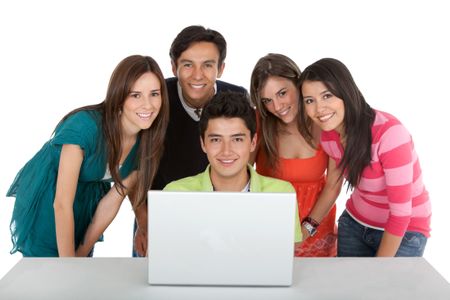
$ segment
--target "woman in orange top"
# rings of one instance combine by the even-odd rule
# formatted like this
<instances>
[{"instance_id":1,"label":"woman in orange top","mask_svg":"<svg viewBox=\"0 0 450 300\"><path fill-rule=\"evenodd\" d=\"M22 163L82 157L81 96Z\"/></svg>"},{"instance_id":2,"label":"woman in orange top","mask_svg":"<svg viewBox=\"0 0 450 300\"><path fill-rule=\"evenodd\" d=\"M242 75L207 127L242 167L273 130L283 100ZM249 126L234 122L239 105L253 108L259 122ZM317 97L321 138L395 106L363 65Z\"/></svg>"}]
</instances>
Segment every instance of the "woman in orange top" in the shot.
<instances>
[{"instance_id":1,"label":"woman in orange top","mask_svg":"<svg viewBox=\"0 0 450 300\"><path fill-rule=\"evenodd\" d=\"M291 182L297 192L298 209L302 223L302 229L304 240L295 250L295 256L336 256L336 238L335 221L336 207L322 207L316 204L321 197L336 199L339 194L342 183L339 172L333 160L329 158L321 148L319 143L320 129L313 124L308 124L313 134L313 140L309 141L305 140L304 135L305 130L299 124L299 87L298 82L301 72L297 65L289 58L280 54L268 54L260 59L255 66L252 74L250 91L252 103L257 107L259 147L256 153L256 169L259 174L282 179ZM323 219L318 218L325 215Z\"/></svg>"}]
</instances>

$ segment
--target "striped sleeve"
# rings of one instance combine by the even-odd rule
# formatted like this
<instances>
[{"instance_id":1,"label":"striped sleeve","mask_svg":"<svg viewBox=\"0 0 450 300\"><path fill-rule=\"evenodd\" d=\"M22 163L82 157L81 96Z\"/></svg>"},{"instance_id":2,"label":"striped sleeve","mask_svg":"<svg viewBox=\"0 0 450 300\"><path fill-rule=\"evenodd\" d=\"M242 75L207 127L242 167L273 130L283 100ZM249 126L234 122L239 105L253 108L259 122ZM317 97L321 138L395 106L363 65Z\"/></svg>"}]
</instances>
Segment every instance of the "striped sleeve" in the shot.
<instances>
[{"instance_id":1,"label":"striped sleeve","mask_svg":"<svg viewBox=\"0 0 450 300\"><path fill-rule=\"evenodd\" d=\"M412 213L412 192L414 168L414 164L417 159L414 154L413 144L409 133L402 124L398 123L389 127L381 136L379 140L378 156L385 175L386 192L388 200L389 214L385 230L397 236L403 236L409 224Z\"/></svg>"}]
</instances>

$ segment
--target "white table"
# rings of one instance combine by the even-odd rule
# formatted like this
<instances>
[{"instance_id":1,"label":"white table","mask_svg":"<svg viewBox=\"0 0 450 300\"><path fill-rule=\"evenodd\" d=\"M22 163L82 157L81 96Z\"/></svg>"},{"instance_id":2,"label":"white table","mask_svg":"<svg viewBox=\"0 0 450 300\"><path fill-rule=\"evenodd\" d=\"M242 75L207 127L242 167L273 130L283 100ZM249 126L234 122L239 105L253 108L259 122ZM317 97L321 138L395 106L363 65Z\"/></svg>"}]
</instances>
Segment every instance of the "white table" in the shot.
<instances>
[{"instance_id":1,"label":"white table","mask_svg":"<svg viewBox=\"0 0 450 300\"><path fill-rule=\"evenodd\" d=\"M213 300L228 299L276 299L359 299L373 299L380 300L391 299L450 300L450 284L423 258L301 258L295 260L293 283L292 287L205 287L183 286L152 286L147 283L147 259L140 258L23 258L0 282L0 299L61 299L65 300L72 299L203 299Z\"/></svg>"}]
</instances>

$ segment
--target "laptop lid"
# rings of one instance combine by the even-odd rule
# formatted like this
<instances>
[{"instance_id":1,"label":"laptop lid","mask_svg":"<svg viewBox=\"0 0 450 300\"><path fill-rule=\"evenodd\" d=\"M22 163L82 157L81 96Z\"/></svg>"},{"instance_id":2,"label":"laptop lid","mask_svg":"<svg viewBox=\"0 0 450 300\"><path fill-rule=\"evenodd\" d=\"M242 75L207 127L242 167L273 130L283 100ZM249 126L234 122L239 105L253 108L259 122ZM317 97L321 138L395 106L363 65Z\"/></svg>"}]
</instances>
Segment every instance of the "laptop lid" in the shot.
<instances>
[{"instance_id":1,"label":"laptop lid","mask_svg":"<svg viewBox=\"0 0 450 300\"><path fill-rule=\"evenodd\" d=\"M148 279L150 284L175 285L209 285L290 286L292 281L294 250L296 200L295 193L256 193L234 192L186 192L148 191Z\"/></svg>"}]
</instances>

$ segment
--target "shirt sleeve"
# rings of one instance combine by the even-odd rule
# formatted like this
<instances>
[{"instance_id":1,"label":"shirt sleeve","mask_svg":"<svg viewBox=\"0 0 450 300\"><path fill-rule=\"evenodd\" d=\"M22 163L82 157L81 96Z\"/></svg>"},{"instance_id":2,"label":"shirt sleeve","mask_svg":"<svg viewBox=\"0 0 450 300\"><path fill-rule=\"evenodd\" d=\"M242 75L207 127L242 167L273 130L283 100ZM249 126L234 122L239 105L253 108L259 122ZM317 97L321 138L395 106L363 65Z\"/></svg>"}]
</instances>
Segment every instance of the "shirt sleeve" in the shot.
<instances>
[{"instance_id":1,"label":"shirt sleeve","mask_svg":"<svg viewBox=\"0 0 450 300\"><path fill-rule=\"evenodd\" d=\"M79 145L81 149L85 150L85 155L90 155L95 149L99 141L98 138L98 134L99 126L92 113L87 111L81 111L70 116L65 120L56 128L54 136L51 141L53 145L61 146L67 144Z\"/></svg>"},{"instance_id":2,"label":"shirt sleeve","mask_svg":"<svg viewBox=\"0 0 450 300\"><path fill-rule=\"evenodd\" d=\"M387 129L380 139L379 146L379 151L378 155L385 175L386 191L388 199L389 214L385 229L387 231L394 235L403 236L409 224L412 213L412 193L414 161L416 159L410 134L402 124L397 124Z\"/></svg>"}]
</instances>

